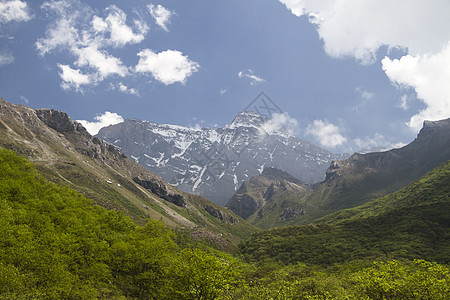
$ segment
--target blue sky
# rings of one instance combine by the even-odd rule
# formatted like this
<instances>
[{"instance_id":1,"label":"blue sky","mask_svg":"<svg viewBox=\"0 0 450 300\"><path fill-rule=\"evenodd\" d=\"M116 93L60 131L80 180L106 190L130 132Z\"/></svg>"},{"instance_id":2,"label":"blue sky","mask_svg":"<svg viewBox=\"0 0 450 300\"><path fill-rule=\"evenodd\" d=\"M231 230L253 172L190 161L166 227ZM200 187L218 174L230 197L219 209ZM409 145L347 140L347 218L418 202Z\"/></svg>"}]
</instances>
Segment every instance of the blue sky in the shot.
<instances>
[{"instance_id":1,"label":"blue sky","mask_svg":"<svg viewBox=\"0 0 450 300\"><path fill-rule=\"evenodd\" d=\"M84 1L78 0L42 1L0 0L0 98L35 108L52 108L65 111L75 120L84 120L90 130L127 118L138 118L160 123L208 127L221 126L228 123L263 90L284 113L277 120L291 127L295 134L335 152L349 152L372 147L392 147L413 141L424 119L437 120L450 117L450 2L446 0L427 1L423 0L394 1L380 0L231 0L225 1L203 0L181 1Z\"/></svg>"}]
</instances>

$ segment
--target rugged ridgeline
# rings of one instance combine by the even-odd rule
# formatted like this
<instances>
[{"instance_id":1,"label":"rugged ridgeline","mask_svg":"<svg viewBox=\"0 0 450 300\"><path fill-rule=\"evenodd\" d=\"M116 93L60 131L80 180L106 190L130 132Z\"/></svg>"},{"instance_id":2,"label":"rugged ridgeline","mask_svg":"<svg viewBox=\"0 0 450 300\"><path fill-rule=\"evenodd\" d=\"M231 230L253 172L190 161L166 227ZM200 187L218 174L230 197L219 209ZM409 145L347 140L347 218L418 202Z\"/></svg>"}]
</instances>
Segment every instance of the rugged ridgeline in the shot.
<instances>
[{"instance_id":1,"label":"rugged ridgeline","mask_svg":"<svg viewBox=\"0 0 450 300\"><path fill-rule=\"evenodd\" d=\"M266 229L287 225L296 220L300 216L306 213L305 199L313 192L311 185L304 183L287 173L275 168L265 168L261 175L252 177L249 181L244 182L239 189L228 202L227 207L238 215L246 219L251 223L261 228Z\"/></svg>"},{"instance_id":2,"label":"rugged ridgeline","mask_svg":"<svg viewBox=\"0 0 450 300\"><path fill-rule=\"evenodd\" d=\"M363 154L354 154L346 160L333 162L326 172L326 179L321 183L314 186L314 190L306 189L301 191L283 188L271 198L278 201L266 201L264 196L268 191L269 185L284 179L283 176L274 176L268 181L263 175L252 178L249 182L245 182L238 191L230 200L227 206L233 211L245 218L252 223L262 228L271 228L284 225L307 224L313 222L318 218L342 209L354 207L397 190L409 184L427 172L450 159L450 119L433 122L426 121L417 138L407 146L389 151ZM290 181L295 183L295 179Z\"/></svg>"},{"instance_id":3,"label":"rugged ridgeline","mask_svg":"<svg viewBox=\"0 0 450 300\"><path fill-rule=\"evenodd\" d=\"M158 220L171 227L185 228L198 237L208 237L225 247L254 231L253 227L231 212L213 203L202 197L181 192L167 183L160 177L150 172L134 161L130 159L117 148L91 136L82 125L70 119L66 113L53 110L41 109L35 110L22 105L14 105L0 98L0 147L12 150L34 162L39 172L51 181L67 185L77 190L100 205L110 209L122 211L139 223L144 223L147 218Z\"/></svg>"},{"instance_id":4,"label":"rugged ridgeline","mask_svg":"<svg viewBox=\"0 0 450 300\"><path fill-rule=\"evenodd\" d=\"M261 173L265 167L274 167L289 173L307 183L315 183L321 181L325 178L325 172L331 161L348 157L346 156L333 154L310 143L290 135L287 130L274 126L269 118L254 112L243 111L237 115L231 123L217 129L196 129L172 125L162 125L134 119L125 121L120 124L109 126L100 130L98 137L116 146L149 170L159 175L171 184L184 191L201 195L221 205L225 205L230 197L235 193L243 182Z\"/></svg>"},{"instance_id":5,"label":"rugged ridgeline","mask_svg":"<svg viewBox=\"0 0 450 300\"><path fill-rule=\"evenodd\" d=\"M257 233L242 245L241 251L248 260L252 261L273 260L288 263L295 263L300 262L314 264L331 265L361 259L415 259L420 258L446 264L450 263L450 160L399 191L371 201L364 205L334 213L316 221L314 225L295 226L264 231Z\"/></svg>"}]
</instances>

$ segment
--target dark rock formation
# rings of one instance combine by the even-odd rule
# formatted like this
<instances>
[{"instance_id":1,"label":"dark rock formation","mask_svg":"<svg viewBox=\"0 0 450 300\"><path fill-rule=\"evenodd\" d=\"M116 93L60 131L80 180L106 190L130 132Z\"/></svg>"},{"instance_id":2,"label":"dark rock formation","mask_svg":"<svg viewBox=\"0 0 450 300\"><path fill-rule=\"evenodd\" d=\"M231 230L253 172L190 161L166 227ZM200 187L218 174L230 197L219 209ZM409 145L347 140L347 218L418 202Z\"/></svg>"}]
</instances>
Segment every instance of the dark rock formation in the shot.
<instances>
[{"instance_id":1,"label":"dark rock formation","mask_svg":"<svg viewBox=\"0 0 450 300\"><path fill-rule=\"evenodd\" d=\"M234 223L238 222L238 220L230 215L212 206L207 205L207 206L204 207L207 212L213 217L222 221L225 223L230 223L234 224Z\"/></svg>"},{"instance_id":2,"label":"dark rock formation","mask_svg":"<svg viewBox=\"0 0 450 300\"><path fill-rule=\"evenodd\" d=\"M163 199L180 207L186 207L186 200L181 194L175 193L169 189L166 183L156 177L145 177L142 175L133 178L134 181L146 189L150 191L159 197Z\"/></svg>"}]
</instances>

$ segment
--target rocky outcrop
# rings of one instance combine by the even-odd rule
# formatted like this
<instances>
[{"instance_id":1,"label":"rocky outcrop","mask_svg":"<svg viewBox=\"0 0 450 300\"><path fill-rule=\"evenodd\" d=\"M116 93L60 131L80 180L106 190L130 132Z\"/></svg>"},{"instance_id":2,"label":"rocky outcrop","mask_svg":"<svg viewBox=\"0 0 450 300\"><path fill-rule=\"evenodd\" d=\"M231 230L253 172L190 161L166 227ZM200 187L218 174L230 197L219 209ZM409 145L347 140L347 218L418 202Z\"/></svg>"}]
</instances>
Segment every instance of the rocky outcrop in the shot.
<instances>
[{"instance_id":1,"label":"rocky outcrop","mask_svg":"<svg viewBox=\"0 0 450 300\"><path fill-rule=\"evenodd\" d=\"M265 214L263 211L270 203L273 209L277 207L276 203L271 204L277 198L283 193L285 194L287 198L294 199L299 198L298 196L311 190L310 185L302 182L288 173L278 169L269 167L264 169L261 175L253 177L247 182L244 182L236 193L228 202L227 207L232 211L243 218L246 219L257 212L259 217L262 218ZM290 219L293 215L289 210L284 213L282 211L280 216L284 219L288 214ZM302 214L296 210L296 216Z\"/></svg>"},{"instance_id":2,"label":"rocky outcrop","mask_svg":"<svg viewBox=\"0 0 450 300\"><path fill-rule=\"evenodd\" d=\"M244 194L235 194L230 200L227 206L228 210L229 209L239 216L245 219L254 213L265 204L261 199L257 198L246 193Z\"/></svg>"},{"instance_id":3,"label":"rocky outcrop","mask_svg":"<svg viewBox=\"0 0 450 300\"><path fill-rule=\"evenodd\" d=\"M50 109L36 109L36 114L41 121L51 128L59 132L63 133L68 132L72 132L76 131L86 136L89 134L85 128L79 123L75 121L71 120L67 113L61 111Z\"/></svg>"},{"instance_id":4,"label":"rocky outcrop","mask_svg":"<svg viewBox=\"0 0 450 300\"><path fill-rule=\"evenodd\" d=\"M180 207L186 207L186 199L182 195L171 190L165 182L156 177L150 177L142 174L133 178L134 181L143 187L159 197L167 201Z\"/></svg>"},{"instance_id":5,"label":"rocky outcrop","mask_svg":"<svg viewBox=\"0 0 450 300\"><path fill-rule=\"evenodd\" d=\"M174 186L183 191L200 195L220 205L225 205L243 182L254 176L260 175L262 169L267 170L271 167L287 172L300 179L304 182L315 183L323 180L326 169L332 160L343 159L349 155L333 154L307 141L299 139L282 129L269 129L265 124L270 121L267 117L254 112L244 111L238 114L231 123L217 129L197 129L167 124L157 124L150 122L133 119L128 119L121 123L103 128L98 132L98 137L118 147L125 153L147 169L157 174ZM286 178L281 178L276 174L277 178L291 180Z\"/></svg>"},{"instance_id":6,"label":"rocky outcrop","mask_svg":"<svg viewBox=\"0 0 450 300\"><path fill-rule=\"evenodd\" d=\"M232 216L226 213L221 210L209 205L208 205L204 207L207 212L212 216L215 218L220 220L225 223L229 223L233 224L238 222L238 220Z\"/></svg>"}]
</instances>

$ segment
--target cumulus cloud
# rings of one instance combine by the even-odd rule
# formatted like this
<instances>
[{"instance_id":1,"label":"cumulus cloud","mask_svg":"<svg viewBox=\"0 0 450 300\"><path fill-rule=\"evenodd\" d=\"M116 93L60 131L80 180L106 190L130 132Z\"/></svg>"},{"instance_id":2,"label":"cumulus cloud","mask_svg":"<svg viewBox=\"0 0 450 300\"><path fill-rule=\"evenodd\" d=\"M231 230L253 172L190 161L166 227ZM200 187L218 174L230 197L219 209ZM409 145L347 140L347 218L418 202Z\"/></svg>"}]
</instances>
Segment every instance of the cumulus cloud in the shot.
<instances>
[{"instance_id":1,"label":"cumulus cloud","mask_svg":"<svg viewBox=\"0 0 450 300\"><path fill-rule=\"evenodd\" d=\"M25 22L31 20L32 17L29 10L27 3L19 0L11 0L9 1L4 1L0 2L0 24L3 24L14 21L21 22Z\"/></svg>"},{"instance_id":2,"label":"cumulus cloud","mask_svg":"<svg viewBox=\"0 0 450 300\"><path fill-rule=\"evenodd\" d=\"M265 82L266 80L262 78L255 75L253 70L252 69L248 69L243 71L238 72L238 77L241 78L246 78L251 79L250 85L257 85L257 84Z\"/></svg>"},{"instance_id":3,"label":"cumulus cloud","mask_svg":"<svg viewBox=\"0 0 450 300\"><path fill-rule=\"evenodd\" d=\"M64 90L68 90L74 88L77 92L82 85L93 84L95 80L92 75L87 74L83 74L79 69L72 69L69 65L57 64L61 72L59 74L62 80L61 86Z\"/></svg>"},{"instance_id":4,"label":"cumulus cloud","mask_svg":"<svg viewBox=\"0 0 450 300\"><path fill-rule=\"evenodd\" d=\"M170 22L170 18L174 13L169 10L161 5L157 5L151 4L147 6L149 11L151 15L155 20L156 24L158 25L166 31L169 31L167 27Z\"/></svg>"},{"instance_id":5,"label":"cumulus cloud","mask_svg":"<svg viewBox=\"0 0 450 300\"><path fill-rule=\"evenodd\" d=\"M392 82L401 88L406 87L413 88L427 107L411 118L408 125L415 129L420 128L423 120L428 119L433 120L445 118L450 116L449 102L449 62L450 20L449 16L450 4L449 0L436 0L431 3L425 0L398 1L382 0L278 0L298 16L307 16L312 24L316 25L319 36L323 40L326 53L333 57L341 57L352 56L362 63L367 64L375 62L378 49L383 46L390 48L400 48L407 52L401 59L384 58L382 62L383 69Z\"/></svg>"},{"instance_id":6,"label":"cumulus cloud","mask_svg":"<svg viewBox=\"0 0 450 300\"><path fill-rule=\"evenodd\" d=\"M57 50L70 52L74 57L73 65L59 64L61 81L61 86L64 90L73 88L77 91L81 91L83 86L94 86L108 77L113 76L124 77L130 74L127 66L125 66L120 58L116 57L110 53L111 49L123 47L128 44L135 44L140 42L144 39L149 27L142 20L134 20L133 25L127 25L127 15L113 4L105 9L106 18L95 15L93 10L87 5L77 0L71 1L47 1L41 7L56 17L53 23L49 25L43 38L38 39L36 47L41 56Z\"/></svg>"},{"instance_id":7,"label":"cumulus cloud","mask_svg":"<svg viewBox=\"0 0 450 300\"><path fill-rule=\"evenodd\" d=\"M387 57L382 60L382 65L383 69L394 84L398 85L400 88L409 87L413 88L417 94L417 97L426 104L426 108L420 111L411 118L408 125L418 131L422 126L424 120L437 120L450 117L450 41L441 52L435 54L418 56L406 55L399 59L391 59Z\"/></svg>"},{"instance_id":8,"label":"cumulus cloud","mask_svg":"<svg viewBox=\"0 0 450 300\"><path fill-rule=\"evenodd\" d=\"M73 52L79 57L74 64L80 67L87 67L95 70L97 76L99 80L102 80L106 77L110 75L118 75L122 78L128 74L128 68L124 65L120 59L109 54L107 51L98 49L95 45L88 45L90 46L79 48L73 49Z\"/></svg>"},{"instance_id":9,"label":"cumulus cloud","mask_svg":"<svg viewBox=\"0 0 450 300\"><path fill-rule=\"evenodd\" d=\"M280 134L295 135L298 131L298 121L290 116L286 113L274 113L271 119L261 125L260 129L259 127L260 134L276 134L274 133Z\"/></svg>"},{"instance_id":10,"label":"cumulus cloud","mask_svg":"<svg viewBox=\"0 0 450 300\"><path fill-rule=\"evenodd\" d=\"M145 73L151 73L155 79L167 85L179 82L184 84L187 78L189 77L199 69L199 65L197 62L189 60L188 56L184 56L182 52L174 50L168 50L156 53L149 49L145 49L138 53L139 61L135 68L136 72Z\"/></svg>"},{"instance_id":11,"label":"cumulus cloud","mask_svg":"<svg viewBox=\"0 0 450 300\"><path fill-rule=\"evenodd\" d=\"M78 122L82 124L91 135L96 135L99 131L102 128L110 125L114 125L123 122L124 120L121 116L116 113L112 113L106 110L103 114L95 117L94 118L95 121L92 122L84 120L77 120Z\"/></svg>"},{"instance_id":12,"label":"cumulus cloud","mask_svg":"<svg viewBox=\"0 0 450 300\"><path fill-rule=\"evenodd\" d=\"M134 29L126 24L127 15L115 5L112 5L105 10L109 13L106 18L102 18L95 15L92 20L92 26L97 34L102 33L102 39L107 43L115 47L122 47L128 44L135 44L140 42L144 39L149 27L146 23L140 20L134 20Z\"/></svg>"},{"instance_id":13,"label":"cumulus cloud","mask_svg":"<svg viewBox=\"0 0 450 300\"><path fill-rule=\"evenodd\" d=\"M306 130L306 134L313 136L322 146L329 148L335 148L342 145L347 142L347 138L342 135L340 131L339 127L326 121L320 120L314 120L314 122L308 126Z\"/></svg>"}]
</instances>

